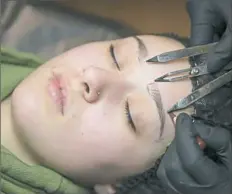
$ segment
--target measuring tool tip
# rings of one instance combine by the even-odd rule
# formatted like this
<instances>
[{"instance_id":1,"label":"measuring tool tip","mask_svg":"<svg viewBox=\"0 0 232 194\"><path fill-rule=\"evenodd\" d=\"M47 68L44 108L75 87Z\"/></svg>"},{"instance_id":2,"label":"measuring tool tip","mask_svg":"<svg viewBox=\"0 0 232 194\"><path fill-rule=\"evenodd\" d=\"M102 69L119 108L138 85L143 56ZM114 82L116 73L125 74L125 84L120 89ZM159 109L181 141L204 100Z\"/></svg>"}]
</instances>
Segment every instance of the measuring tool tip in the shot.
<instances>
[{"instance_id":1,"label":"measuring tool tip","mask_svg":"<svg viewBox=\"0 0 232 194\"><path fill-rule=\"evenodd\" d=\"M155 57L151 57L153 58L147 60L146 62L159 62L158 57L156 55Z\"/></svg>"},{"instance_id":2,"label":"measuring tool tip","mask_svg":"<svg viewBox=\"0 0 232 194\"><path fill-rule=\"evenodd\" d=\"M177 104L174 104L170 109L169 108L167 112L170 113L177 110L178 108Z\"/></svg>"},{"instance_id":3,"label":"measuring tool tip","mask_svg":"<svg viewBox=\"0 0 232 194\"><path fill-rule=\"evenodd\" d=\"M171 82L170 79L165 79L162 77L156 79L153 81L158 82Z\"/></svg>"}]
</instances>

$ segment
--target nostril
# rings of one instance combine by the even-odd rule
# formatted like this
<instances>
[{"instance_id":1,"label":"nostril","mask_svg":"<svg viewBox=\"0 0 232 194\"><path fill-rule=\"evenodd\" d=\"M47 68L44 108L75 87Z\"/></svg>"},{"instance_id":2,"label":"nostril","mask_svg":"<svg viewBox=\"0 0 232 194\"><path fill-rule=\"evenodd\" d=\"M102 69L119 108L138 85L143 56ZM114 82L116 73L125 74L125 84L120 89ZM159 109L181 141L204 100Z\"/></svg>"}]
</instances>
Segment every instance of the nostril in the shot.
<instances>
[{"instance_id":1,"label":"nostril","mask_svg":"<svg viewBox=\"0 0 232 194\"><path fill-rule=\"evenodd\" d=\"M84 82L82 83L83 87L83 96L85 100L89 103L92 103L99 99L99 92L96 91L95 88L91 87L93 85L91 85L86 82Z\"/></svg>"},{"instance_id":2,"label":"nostril","mask_svg":"<svg viewBox=\"0 0 232 194\"><path fill-rule=\"evenodd\" d=\"M90 91L89 85L85 82L84 84L85 90L88 94Z\"/></svg>"}]
</instances>

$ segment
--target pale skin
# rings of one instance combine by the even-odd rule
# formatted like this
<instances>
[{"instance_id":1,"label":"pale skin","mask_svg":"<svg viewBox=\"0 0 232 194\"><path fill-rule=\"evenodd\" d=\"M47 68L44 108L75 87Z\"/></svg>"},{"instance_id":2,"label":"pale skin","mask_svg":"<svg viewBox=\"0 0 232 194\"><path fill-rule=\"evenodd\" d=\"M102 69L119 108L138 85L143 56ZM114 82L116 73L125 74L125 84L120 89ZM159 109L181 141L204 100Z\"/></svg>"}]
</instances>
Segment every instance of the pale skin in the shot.
<instances>
[{"instance_id":1,"label":"pale skin","mask_svg":"<svg viewBox=\"0 0 232 194\"><path fill-rule=\"evenodd\" d=\"M168 64L148 64L146 60L160 53L183 48L182 44L172 39L156 36L140 36L136 38L129 38L111 41L92 43L75 48L49 61L37 69L21 83L17 87L10 98L1 103L1 116L2 144L21 160L30 165L44 165L58 172L67 176L72 180L93 185L98 184L112 184L123 178L143 172L153 166L155 161L164 153L166 148L174 138L174 126L169 116L166 112L176 101L190 93L192 88L190 80L173 83L155 83L146 88L156 78L168 72L189 67L187 59L173 61ZM65 89L65 105L62 111L54 102L48 92L48 84L54 74L62 77L62 85ZM152 96L156 90L160 91L164 115L164 130L160 138L161 122L157 106ZM133 121L132 125L128 123L125 107L127 101L130 112L129 119ZM118 67L111 56L109 49L112 44ZM142 41L147 49L138 49L138 41Z\"/></svg>"}]
</instances>

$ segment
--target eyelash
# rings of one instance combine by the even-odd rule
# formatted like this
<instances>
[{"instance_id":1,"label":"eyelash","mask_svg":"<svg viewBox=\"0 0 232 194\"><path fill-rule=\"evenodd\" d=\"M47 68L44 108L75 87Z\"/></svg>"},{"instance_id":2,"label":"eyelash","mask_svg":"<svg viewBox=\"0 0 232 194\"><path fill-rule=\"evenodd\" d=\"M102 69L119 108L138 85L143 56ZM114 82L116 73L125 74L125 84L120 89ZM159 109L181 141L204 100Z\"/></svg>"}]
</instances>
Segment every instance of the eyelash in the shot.
<instances>
[{"instance_id":1,"label":"eyelash","mask_svg":"<svg viewBox=\"0 0 232 194\"><path fill-rule=\"evenodd\" d=\"M129 124L134 131L136 131L136 129L131 116L129 106L128 100L125 101L124 109L125 115L126 113L127 120ZM119 71L120 71L120 67L116 59L114 49L114 47L111 43L110 48L110 53L113 59L114 63Z\"/></svg>"},{"instance_id":2,"label":"eyelash","mask_svg":"<svg viewBox=\"0 0 232 194\"><path fill-rule=\"evenodd\" d=\"M134 131L136 131L136 129L131 116L129 106L128 100L125 101L124 109L125 115L126 113L127 120L129 124Z\"/></svg>"},{"instance_id":3,"label":"eyelash","mask_svg":"<svg viewBox=\"0 0 232 194\"><path fill-rule=\"evenodd\" d=\"M113 59L114 63L119 71L120 71L120 67L116 59L114 49L114 47L111 43L110 48L110 53Z\"/></svg>"}]
</instances>

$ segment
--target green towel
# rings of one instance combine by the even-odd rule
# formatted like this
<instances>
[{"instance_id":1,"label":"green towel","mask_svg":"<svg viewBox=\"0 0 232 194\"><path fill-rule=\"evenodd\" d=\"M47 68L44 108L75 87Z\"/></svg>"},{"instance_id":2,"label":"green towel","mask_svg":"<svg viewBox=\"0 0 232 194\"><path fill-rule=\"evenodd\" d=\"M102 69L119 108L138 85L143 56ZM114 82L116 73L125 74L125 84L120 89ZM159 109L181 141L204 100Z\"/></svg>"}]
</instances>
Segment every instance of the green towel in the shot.
<instances>
[{"instance_id":1,"label":"green towel","mask_svg":"<svg viewBox=\"0 0 232 194\"><path fill-rule=\"evenodd\" d=\"M44 61L40 60L40 59L33 55L24 53L20 53L10 49L1 48L0 58L1 66L1 101L5 99L13 90L18 84L21 81L30 73L37 67L42 64L43 64Z\"/></svg>"},{"instance_id":2,"label":"green towel","mask_svg":"<svg viewBox=\"0 0 232 194\"><path fill-rule=\"evenodd\" d=\"M8 194L52 194L87 194L88 191L73 183L69 180L56 172L42 166L34 165L36 166L30 166L26 164L20 160L13 154L3 146L1 144L1 193ZM21 53L8 49L3 49L2 47L0 56L1 68L1 101L11 94L14 89L23 79L40 65L44 62L35 56L30 54L25 53Z\"/></svg>"}]
</instances>

